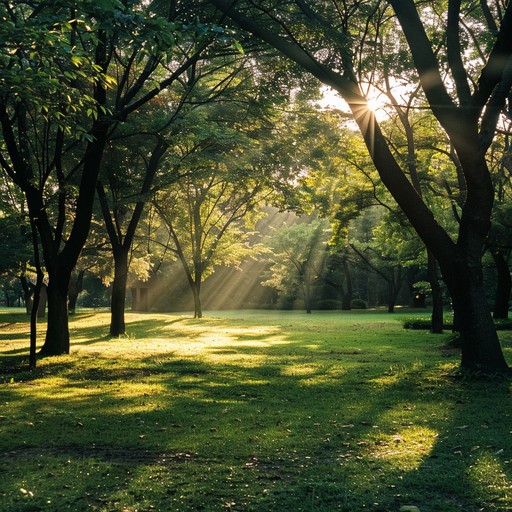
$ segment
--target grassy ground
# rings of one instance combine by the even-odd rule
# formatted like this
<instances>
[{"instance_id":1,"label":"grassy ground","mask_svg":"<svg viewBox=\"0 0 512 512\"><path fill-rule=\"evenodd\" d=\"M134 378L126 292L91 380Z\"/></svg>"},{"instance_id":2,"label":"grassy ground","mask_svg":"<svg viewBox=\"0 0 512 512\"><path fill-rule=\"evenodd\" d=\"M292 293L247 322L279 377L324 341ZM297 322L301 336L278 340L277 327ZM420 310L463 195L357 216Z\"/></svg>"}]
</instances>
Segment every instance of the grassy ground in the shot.
<instances>
[{"instance_id":1,"label":"grassy ground","mask_svg":"<svg viewBox=\"0 0 512 512\"><path fill-rule=\"evenodd\" d=\"M512 511L512 406L509 382L497 379L475 382L453 377L459 354L445 347L449 334L440 336L402 329L398 316L376 313L346 314L337 313L261 312L212 313L200 321L177 315L127 315L129 335L121 340L108 340L108 313L82 314L72 320L72 355L41 360L34 374L13 368L27 355L28 327L23 314L0 313L0 511L224 511L398 511L403 505L415 505L423 512ZM512 361L512 334L501 333L508 359Z\"/></svg>"}]
</instances>

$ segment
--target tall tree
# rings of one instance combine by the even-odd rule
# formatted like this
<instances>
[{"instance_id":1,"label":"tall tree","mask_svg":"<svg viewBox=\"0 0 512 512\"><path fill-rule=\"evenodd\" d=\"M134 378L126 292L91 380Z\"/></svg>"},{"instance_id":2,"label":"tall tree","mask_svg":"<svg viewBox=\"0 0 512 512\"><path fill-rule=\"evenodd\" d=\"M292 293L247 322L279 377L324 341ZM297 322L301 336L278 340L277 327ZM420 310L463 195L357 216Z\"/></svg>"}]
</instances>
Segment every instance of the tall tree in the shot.
<instances>
[{"instance_id":1,"label":"tall tree","mask_svg":"<svg viewBox=\"0 0 512 512\"><path fill-rule=\"evenodd\" d=\"M138 115L137 123L128 123L116 138L116 143L109 151L109 164L104 166L104 172L97 185L97 191L114 259L114 277L112 283L111 318L110 333L113 337L125 333L124 309L130 256L138 225L146 204L150 201L155 190L166 188L180 177L180 167L186 167L183 162L197 148L191 147L184 153L175 150L182 138L186 138L188 131L195 129L195 123L203 121L194 116L194 110L203 108L210 103L218 103L228 98L231 103L238 101L246 80L248 58L233 47L232 41L226 39L209 48L208 55L194 64L187 76L187 80L176 81L168 90L146 106L145 119ZM245 91L248 100L251 91Z\"/></svg>"},{"instance_id":2,"label":"tall tree","mask_svg":"<svg viewBox=\"0 0 512 512\"><path fill-rule=\"evenodd\" d=\"M189 170L175 185L160 192L155 196L154 204L169 233L172 243L169 247L182 264L194 298L195 311L193 316L202 318L201 288L204 280L213 270L215 264L239 264L242 257L253 252L249 244L248 234L241 229L269 193L270 174L267 169L259 167L257 162L246 157L251 153L247 140L243 141L235 134L227 135L224 128L217 128L216 137L211 130L209 136L202 141L205 151L200 151L191 161L183 164ZM198 142L191 142L196 147Z\"/></svg>"},{"instance_id":3,"label":"tall tree","mask_svg":"<svg viewBox=\"0 0 512 512\"><path fill-rule=\"evenodd\" d=\"M72 2L61 0L54 2L33 2L1 3L0 14L5 21L0 25L0 40L2 64L2 83L0 93L0 123L4 145L0 154L0 166L24 193L30 218L37 230L48 275L48 321L46 337L41 353L49 355L69 352L67 297L70 277L88 235L97 181L105 148L117 127L175 81L182 78L198 59L197 49L204 47L204 39L192 37L186 42L182 36L185 31L196 33L196 27L181 25L179 20L160 17L151 12L151 2L124 3L113 0L98 2ZM165 78L158 72L163 66L166 70Z\"/></svg>"},{"instance_id":4,"label":"tall tree","mask_svg":"<svg viewBox=\"0 0 512 512\"><path fill-rule=\"evenodd\" d=\"M160 137L156 137L155 144L147 159L143 157L138 161L131 158L123 158L122 153L117 153L115 170L111 169L108 175L108 189L111 195L110 201L102 179L97 182L97 193L114 261L114 275L112 283L110 336L117 337L125 333L125 319L124 314L126 290L129 267L129 260L138 225L145 206L152 196L152 186L159 167L160 161L168 147L168 143Z\"/></svg>"},{"instance_id":5,"label":"tall tree","mask_svg":"<svg viewBox=\"0 0 512 512\"><path fill-rule=\"evenodd\" d=\"M458 319L462 343L462 366L470 369L503 370L508 368L502 352L485 294L481 257L490 224L493 202L493 187L485 155L494 136L497 122L510 94L512 82L512 3L494 11L484 0L476 9L463 11L460 0L448 0L446 17L437 18L429 5L411 0L390 0L392 18L384 18L380 3L327 1L314 3L301 0L288 2L286 9L243 2L234 3L223 0L209 1L242 28L272 46L338 92L348 104L381 178L427 247L438 260L443 278L450 292ZM465 183L465 199L462 209L457 240L453 240L436 219L430 208L418 194L399 161L395 158L363 91L354 50L363 47L366 22L372 15L396 24L396 45L402 58L412 61L428 105L455 151ZM472 53L466 46L489 41L487 52L476 58L480 45ZM476 38L464 37L467 24L463 17L471 18L472 33ZM499 31L494 31L484 23L491 18ZM443 29L446 39L434 39ZM485 16L477 17L472 13L485 10Z\"/></svg>"}]
</instances>

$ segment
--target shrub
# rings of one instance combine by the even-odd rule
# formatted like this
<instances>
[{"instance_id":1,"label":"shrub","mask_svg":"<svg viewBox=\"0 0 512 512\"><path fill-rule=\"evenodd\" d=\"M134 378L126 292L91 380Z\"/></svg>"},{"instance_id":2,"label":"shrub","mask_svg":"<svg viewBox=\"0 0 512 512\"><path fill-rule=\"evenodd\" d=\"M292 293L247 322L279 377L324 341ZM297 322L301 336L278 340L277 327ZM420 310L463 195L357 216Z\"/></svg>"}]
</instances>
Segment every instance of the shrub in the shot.
<instances>
[{"instance_id":1,"label":"shrub","mask_svg":"<svg viewBox=\"0 0 512 512\"><path fill-rule=\"evenodd\" d=\"M512 319L497 319L495 320L494 320L497 330L512 330Z\"/></svg>"},{"instance_id":2,"label":"shrub","mask_svg":"<svg viewBox=\"0 0 512 512\"><path fill-rule=\"evenodd\" d=\"M369 307L368 306L367 302L361 299L353 299L350 304L352 309L366 309Z\"/></svg>"},{"instance_id":3,"label":"shrub","mask_svg":"<svg viewBox=\"0 0 512 512\"><path fill-rule=\"evenodd\" d=\"M431 330L431 319L424 317L410 317L402 320L402 324L405 329L420 330ZM495 320L496 330L512 330L512 319ZM449 320L448 322L444 321L443 329L450 330L453 328L453 324ZM448 320L451 318L450 316Z\"/></svg>"},{"instance_id":4,"label":"shrub","mask_svg":"<svg viewBox=\"0 0 512 512\"><path fill-rule=\"evenodd\" d=\"M318 309L323 310L336 310L341 309L341 303L339 300L333 299L324 299L319 301L318 302Z\"/></svg>"},{"instance_id":5,"label":"shrub","mask_svg":"<svg viewBox=\"0 0 512 512\"><path fill-rule=\"evenodd\" d=\"M402 324L405 329L422 330L427 330L431 329L432 324L430 318L414 317L402 320Z\"/></svg>"}]
</instances>

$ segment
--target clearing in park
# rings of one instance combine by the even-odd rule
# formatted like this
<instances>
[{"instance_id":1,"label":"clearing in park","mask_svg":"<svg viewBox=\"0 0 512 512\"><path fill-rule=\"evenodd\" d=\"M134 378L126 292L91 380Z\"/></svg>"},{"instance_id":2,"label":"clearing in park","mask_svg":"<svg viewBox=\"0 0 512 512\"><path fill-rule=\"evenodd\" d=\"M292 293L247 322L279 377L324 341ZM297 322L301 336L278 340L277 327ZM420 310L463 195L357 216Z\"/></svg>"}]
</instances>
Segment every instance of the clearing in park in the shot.
<instances>
[{"instance_id":1,"label":"clearing in park","mask_svg":"<svg viewBox=\"0 0 512 512\"><path fill-rule=\"evenodd\" d=\"M402 328L403 317L376 312L354 313L321 313L236 311L211 313L201 321L170 314L127 314L127 336L118 340L107 339L109 313L80 313L71 322L73 344L71 355L43 359L33 373L18 370L27 353L28 325L24 314L3 311L0 317L1 368L0 417L0 511L184 511L376 511L467 512L512 510L512 448L510 383L496 376L474 381L458 371L460 353L450 344L451 334L437 335ZM511 334L500 333L506 355L510 358Z\"/></svg>"}]
</instances>

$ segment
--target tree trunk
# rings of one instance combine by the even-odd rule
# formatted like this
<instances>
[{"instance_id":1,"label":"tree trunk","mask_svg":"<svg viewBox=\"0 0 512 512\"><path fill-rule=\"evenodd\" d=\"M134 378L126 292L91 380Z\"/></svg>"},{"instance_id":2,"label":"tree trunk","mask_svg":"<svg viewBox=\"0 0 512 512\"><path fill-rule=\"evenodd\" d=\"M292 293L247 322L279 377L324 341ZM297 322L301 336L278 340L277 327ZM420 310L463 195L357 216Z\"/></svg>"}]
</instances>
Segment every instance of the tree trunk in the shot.
<instances>
[{"instance_id":1,"label":"tree trunk","mask_svg":"<svg viewBox=\"0 0 512 512\"><path fill-rule=\"evenodd\" d=\"M32 294L32 290L31 290L27 279L25 275L20 275L19 280L23 290L24 299L26 312L27 314L31 314L33 301Z\"/></svg>"},{"instance_id":2,"label":"tree trunk","mask_svg":"<svg viewBox=\"0 0 512 512\"><path fill-rule=\"evenodd\" d=\"M71 271L63 268L48 270L49 282L47 288L48 310L48 316L47 329L45 341L40 353L43 355L52 355L69 354L70 346L67 303L67 293L70 279Z\"/></svg>"},{"instance_id":3,"label":"tree trunk","mask_svg":"<svg viewBox=\"0 0 512 512\"><path fill-rule=\"evenodd\" d=\"M113 252L115 261L114 276L114 280L112 285L111 308L111 314L110 335L113 337L118 337L126 333L125 318L125 307L126 291L128 272L128 252L118 247Z\"/></svg>"},{"instance_id":4,"label":"tree trunk","mask_svg":"<svg viewBox=\"0 0 512 512\"><path fill-rule=\"evenodd\" d=\"M10 307L11 306L10 302L10 298L8 289L5 287L3 287L3 291L5 299L5 303L6 307Z\"/></svg>"},{"instance_id":5,"label":"tree trunk","mask_svg":"<svg viewBox=\"0 0 512 512\"><path fill-rule=\"evenodd\" d=\"M344 276L346 281L346 289L342 296L342 302L341 309L345 311L351 310L351 303L353 296L353 288L350 267L346 258L342 262Z\"/></svg>"},{"instance_id":6,"label":"tree trunk","mask_svg":"<svg viewBox=\"0 0 512 512\"><path fill-rule=\"evenodd\" d=\"M394 313L396 302L400 291L400 287L402 282L402 273L401 268L398 268L396 277L393 271L389 273L391 274L388 281L388 313Z\"/></svg>"},{"instance_id":7,"label":"tree trunk","mask_svg":"<svg viewBox=\"0 0 512 512\"><path fill-rule=\"evenodd\" d=\"M512 281L509 268L506 260L501 252L497 250L490 250L495 263L497 274L497 285L495 294L495 298L493 314L493 319L508 319L508 313L509 303L512 285Z\"/></svg>"},{"instance_id":8,"label":"tree trunk","mask_svg":"<svg viewBox=\"0 0 512 512\"><path fill-rule=\"evenodd\" d=\"M40 287L38 304L37 307L37 317L40 318L45 318L46 314L47 298L47 286L43 283L41 283Z\"/></svg>"},{"instance_id":9,"label":"tree trunk","mask_svg":"<svg viewBox=\"0 0 512 512\"><path fill-rule=\"evenodd\" d=\"M431 332L435 334L442 334L443 332L444 321L443 314L443 301L442 292L437 272L437 263L435 258L431 251L427 250L428 264L428 279L430 284L432 297Z\"/></svg>"},{"instance_id":10,"label":"tree trunk","mask_svg":"<svg viewBox=\"0 0 512 512\"><path fill-rule=\"evenodd\" d=\"M388 283L388 313L394 313L394 310L396 302L396 297L397 295L394 289L393 283Z\"/></svg>"},{"instance_id":11,"label":"tree trunk","mask_svg":"<svg viewBox=\"0 0 512 512\"><path fill-rule=\"evenodd\" d=\"M343 311L347 311L351 310L352 294L347 291L348 292L343 293L341 303L341 308Z\"/></svg>"},{"instance_id":12,"label":"tree trunk","mask_svg":"<svg viewBox=\"0 0 512 512\"><path fill-rule=\"evenodd\" d=\"M484 285L480 273L470 269L467 265L460 264L453 268L450 278L444 277L453 298L454 314L457 320L457 327L461 336L462 350L461 366L468 369L488 371L506 370L508 367L503 355L496 330L486 298Z\"/></svg>"},{"instance_id":13,"label":"tree trunk","mask_svg":"<svg viewBox=\"0 0 512 512\"><path fill-rule=\"evenodd\" d=\"M199 279L199 283L196 279L196 281L192 287L193 296L194 300L194 318L202 319L203 315L201 297L200 293L201 291L201 282Z\"/></svg>"}]
</instances>

